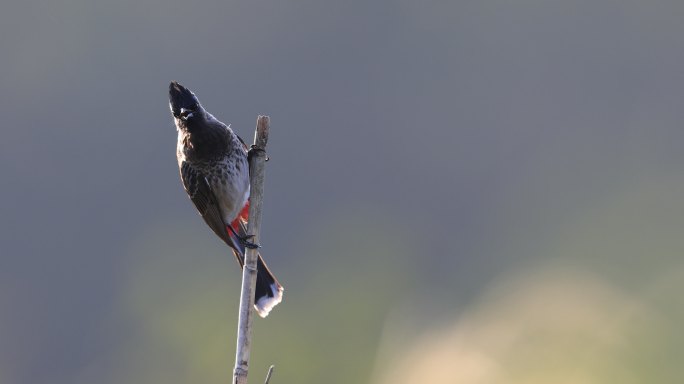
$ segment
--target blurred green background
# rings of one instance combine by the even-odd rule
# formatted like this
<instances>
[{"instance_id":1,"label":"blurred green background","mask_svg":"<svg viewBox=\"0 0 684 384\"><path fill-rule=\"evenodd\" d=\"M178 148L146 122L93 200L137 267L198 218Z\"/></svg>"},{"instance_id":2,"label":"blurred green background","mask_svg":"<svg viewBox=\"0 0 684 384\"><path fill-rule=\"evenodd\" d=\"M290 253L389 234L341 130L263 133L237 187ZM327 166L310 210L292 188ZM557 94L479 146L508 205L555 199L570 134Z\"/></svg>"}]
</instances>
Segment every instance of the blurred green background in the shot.
<instances>
[{"instance_id":1,"label":"blurred green background","mask_svg":"<svg viewBox=\"0 0 684 384\"><path fill-rule=\"evenodd\" d=\"M684 2L659 0L479 1L161 1L9 0L0 10L0 169L4 179L0 193L0 384L229 383L233 365L240 273L229 250L206 228L182 190L174 157L176 135L167 106L167 83L175 79L194 90L207 109L251 142L257 113L272 118L263 228L263 253L285 287L284 301L265 319L256 319L250 382L262 381L269 364L277 365L272 383L679 383L684 375L684 298L684 128Z\"/></svg>"}]
</instances>

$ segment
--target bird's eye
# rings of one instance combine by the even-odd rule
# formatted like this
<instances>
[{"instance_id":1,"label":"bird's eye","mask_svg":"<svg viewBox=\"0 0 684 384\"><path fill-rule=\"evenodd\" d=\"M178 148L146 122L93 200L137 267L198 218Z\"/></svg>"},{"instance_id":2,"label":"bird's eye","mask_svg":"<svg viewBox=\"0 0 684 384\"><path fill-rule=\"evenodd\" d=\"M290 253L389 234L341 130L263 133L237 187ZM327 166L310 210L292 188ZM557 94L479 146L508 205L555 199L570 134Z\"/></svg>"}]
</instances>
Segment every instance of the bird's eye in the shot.
<instances>
[{"instance_id":1,"label":"bird's eye","mask_svg":"<svg viewBox=\"0 0 684 384\"><path fill-rule=\"evenodd\" d=\"M187 119L193 116L193 114L195 111L196 110L192 109L181 108L180 112L180 116L179 118L188 120Z\"/></svg>"}]
</instances>

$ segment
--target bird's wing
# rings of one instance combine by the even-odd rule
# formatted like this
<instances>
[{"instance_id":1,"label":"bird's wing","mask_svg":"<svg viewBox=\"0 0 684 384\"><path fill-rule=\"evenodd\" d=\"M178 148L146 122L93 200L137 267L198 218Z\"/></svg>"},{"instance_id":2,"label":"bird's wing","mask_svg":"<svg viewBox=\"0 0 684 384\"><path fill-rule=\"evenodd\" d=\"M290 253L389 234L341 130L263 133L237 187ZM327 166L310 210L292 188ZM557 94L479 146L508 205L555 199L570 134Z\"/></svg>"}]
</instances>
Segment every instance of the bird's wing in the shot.
<instances>
[{"instance_id":1,"label":"bird's wing","mask_svg":"<svg viewBox=\"0 0 684 384\"><path fill-rule=\"evenodd\" d=\"M205 175L192 166L186 161L182 161L180 168L181 178L186 191L202 217L215 234L235 250L241 250L234 237L227 228L220 211L218 201L207 180ZM236 254L237 260L241 263L240 257Z\"/></svg>"}]
</instances>

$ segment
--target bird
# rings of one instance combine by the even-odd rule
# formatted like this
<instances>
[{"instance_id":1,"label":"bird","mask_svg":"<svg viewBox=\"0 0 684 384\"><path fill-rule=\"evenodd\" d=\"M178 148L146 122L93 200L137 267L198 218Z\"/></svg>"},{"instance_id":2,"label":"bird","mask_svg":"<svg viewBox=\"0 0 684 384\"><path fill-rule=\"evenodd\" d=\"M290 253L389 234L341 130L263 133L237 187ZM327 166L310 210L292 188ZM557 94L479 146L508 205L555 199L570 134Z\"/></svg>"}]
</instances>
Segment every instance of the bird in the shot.
<instances>
[{"instance_id":1,"label":"bird","mask_svg":"<svg viewBox=\"0 0 684 384\"><path fill-rule=\"evenodd\" d=\"M249 166L250 156L256 148L249 149L245 143L231 128L206 111L192 91L173 80L169 86L169 103L177 133L177 160L183 187L201 216L213 232L231 248L241 268L244 267L245 248L260 248L249 240L254 236L247 236L246 225L248 218L250 189ZM281 302L284 289L270 270L259 252L257 264L257 277L254 306L260 317L266 317L274 306Z\"/></svg>"}]
</instances>

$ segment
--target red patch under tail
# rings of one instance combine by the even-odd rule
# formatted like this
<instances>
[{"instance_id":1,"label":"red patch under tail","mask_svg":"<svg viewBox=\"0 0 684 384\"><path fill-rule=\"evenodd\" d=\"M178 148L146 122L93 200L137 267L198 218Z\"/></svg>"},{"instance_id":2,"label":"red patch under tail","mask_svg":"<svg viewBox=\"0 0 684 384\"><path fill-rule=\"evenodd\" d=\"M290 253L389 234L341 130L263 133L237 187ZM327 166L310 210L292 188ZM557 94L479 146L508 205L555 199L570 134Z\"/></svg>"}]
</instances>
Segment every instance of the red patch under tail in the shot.
<instances>
[{"instance_id":1,"label":"red patch under tail","mask_svg":"<svg viewBox=\"0 0 684 384\"><path fill-rule=\"evenodd\" d=\"M240 220L245 223L248 221L250 201L249 200L247 202L240 212L236 218L236 219L231 222L231 227L236 231L234 232L239 233L240 229Z\"/></svg>"}]
</instances>

